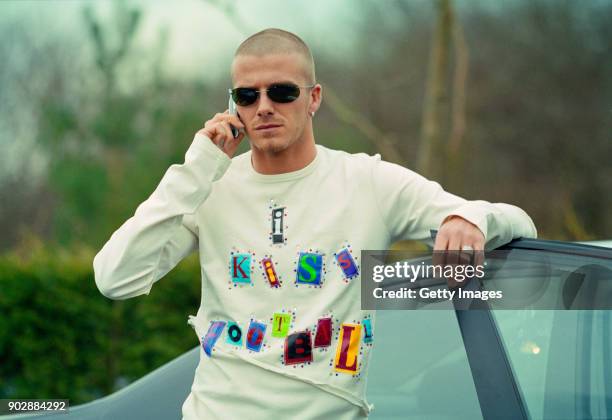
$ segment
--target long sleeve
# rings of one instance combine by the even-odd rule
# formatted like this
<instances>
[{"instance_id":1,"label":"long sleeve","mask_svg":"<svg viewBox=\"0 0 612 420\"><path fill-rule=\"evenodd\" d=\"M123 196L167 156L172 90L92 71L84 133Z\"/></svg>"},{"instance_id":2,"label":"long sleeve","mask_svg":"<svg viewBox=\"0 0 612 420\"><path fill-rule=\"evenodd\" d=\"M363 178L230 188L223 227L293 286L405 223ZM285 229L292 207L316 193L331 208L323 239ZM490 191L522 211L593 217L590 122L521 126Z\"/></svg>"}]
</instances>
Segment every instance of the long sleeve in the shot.
<instances>
[{"instance_id":1,"label":"long sleeve","mask_svg":"<svg viewBox=\"0 0 612 420\"><path fill-rule=\"evenodd\" d=\"M519 237L537 237L537 231L531 218L519 207L503 203L492 203L481 200L470 201L445 191L439 184L397 164L381 161L379 154L372 158L372 180L375 198L390 235L392 242L409 239L431 243L430 230L439 228L446 218L452 215L460 216L477 226L486 237L486 250L493 249Z\"/></svg>"},{"instance_id":2,"label":"long sleeve","mask_svg":"<svg viewBox=\"0 0 612 420\"><path fill-rule=\"evenodd\" d=\"M185 163L171 165L150 197L138 206L133 216L117 229L95 257L93 263L96 285L103 295L112 299L125 299L149 293L154 283L161 278L185 257L197 248L198 238L193 214L206 199L211 191L213 182L221 178L231 163L231 159L202 134L196 134L185 155Z\"/></svg>"}]
</instances>

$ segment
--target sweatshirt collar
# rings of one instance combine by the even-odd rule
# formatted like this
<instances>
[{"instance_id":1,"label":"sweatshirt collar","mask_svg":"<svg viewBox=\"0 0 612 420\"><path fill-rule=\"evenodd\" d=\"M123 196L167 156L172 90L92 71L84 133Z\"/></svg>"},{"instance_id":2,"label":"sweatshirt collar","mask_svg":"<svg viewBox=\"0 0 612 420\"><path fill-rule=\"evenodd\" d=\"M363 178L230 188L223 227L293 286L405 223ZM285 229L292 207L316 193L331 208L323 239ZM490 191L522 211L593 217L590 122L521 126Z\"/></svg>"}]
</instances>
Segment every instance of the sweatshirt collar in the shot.
<instances>
[{"instance_id":1,"label":"sweatshirt collar","mask_svg":"<svg viewBox=\"0 0 612 420\"><path fill-rule=\"evenodd\" d=\"M251 151L248 152L248 156L246 156L246 172L248 173L248 177L259 182L264 182L268 183L289 181L298 179L308 175L314 171L319 165L321 158L321 147L317 144L315 145L316 151L315 157L311 162L301 169L294 171L277 174L262 174L258 172L253 168L251 160Z\"/></svg>"}]
</instances>

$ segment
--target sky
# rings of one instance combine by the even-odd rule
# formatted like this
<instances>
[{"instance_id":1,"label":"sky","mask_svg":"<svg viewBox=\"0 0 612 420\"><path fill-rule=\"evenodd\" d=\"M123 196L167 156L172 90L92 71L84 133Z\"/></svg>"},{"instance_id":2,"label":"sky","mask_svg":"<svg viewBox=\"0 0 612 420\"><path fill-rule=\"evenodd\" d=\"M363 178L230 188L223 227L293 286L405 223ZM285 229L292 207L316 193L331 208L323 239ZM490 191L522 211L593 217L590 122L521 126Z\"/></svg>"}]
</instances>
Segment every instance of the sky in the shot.
<instances>
[{"instance_id":1,"label":"sky","mask_svg":"<svg viewBox=\"0 0 612 420\"><path fill-rule=\"evenodd\" d=\"M165 26L170 32L167 70L173 75L213 80L228 69L228 63L235 49L245 37L239 28L241 22L248 27L244 33L250 33L268 27L276 27L296 32L314 49L321 45L336 50L347 50L352 48L352 36L358 15L355 5L359 2L347 0L328 1L320 0L298 1L292 2L276 0L242 1L228 2L216 0L177 0L173 1L151 0L127 0L126 4L140 7L144 12L136 42L145 48L157 42L159 30ZM16 20L32 27L37 36L43 37L56 33L85 36L81 14L83 6L92 6L99 17L106 20L113 19L114 0L5 0L0 3L0 25L9 20ZM227 3L236 5L238 19L229 19L216 4L222 5Z\"/></svg>"},{"instance_id":2,"label":"sky","mask_svg":"<svg viewBox=\"0 0 612 420\"><path fill-rule=\"evenodd\" d=\"M276 27L298 33L314 51L319 49L341 54L353 49L354 35L360 19L359 0L317 0L299 1L267 0L172 0L125 0L123 4L141 9L143 14L130 54L148 54L159 41L160 30L167 28L169 35L164 71L166 77L210 82L219 80L220 76L228 76L232 56L237 46L250 34L267 27ZM91 7L96 17L106 23L115 19L116 0L1 0L0 5L0 29L13 30L16 22L41 49L46 45L45 40L54 39L73 41L82 46L84 54L91 54L91 41L86 31L82 14L85 7ZM0 70L0 90L4 90L4 99L0 106L0 156L0 179L18 172L23 165L33 168L31 174L44 173L46 158L35 151L34 143L36 126L35 115L18 110L28 108L26 95L11 93L21 91L19 84L11 81L11 77L29 64L20 60L19 45L12 45L5 68ZM235 5L235 18L231 20L223 10L225 4ZM78 55L83 61L92 61L92 57ZM19 124L15 117L19 113Z\"/></svg>"},{"instance_id":3,"label":"sky","mask_svg":"<svg viewBox=\"0 0 612 420\"><path fill-rule=\"evenodd\" d=\"M386 25L409 25L392 14L393 8L384 8L384 3L398 1L393 0L377 3L367 0L189 0L124 0L128 7L135 6L142 10L143 14L131 54L146 53L155 48L161 28L168 28L169 38L164 70L166 77L210 82L228 76L232 56L236 48L247 35L268 27L276 27L294 32L303 38L312 49L316 60L318 51L341 57L350 57L364 49L381 43L374 43L370 46L356 44L364 18L365 5L380 4L378 11L385 17ZM77 40L83 38L82 46L85 53L91 53L91 42L86 32L82 12L86 6L93 8L96 16L106 23L115 19L114 11L117 0L0 0L0 30L15 22L43 45L45 38L62 37ZM26 122L17 127L9 122L13 119L11 109L17 109L18 104L11 106L6 90L0 107L0 148L5 156L27 156L32 146L24 141L17 145L13 138L34 139L32 124ZM14 72L19 72L19 47L14 47L5 69L0 68L0 88L15 85L10 78ZM477 6L493 11L516 0L454 0L454 4L459 10ZM435 3L431 0L402 0L431 13ZM19 167L21 159L11 159L0 167L0 180L5 171L11 172ZM223 12L223 5L235 5L235 19ZM81 57L83 61L93 62L91 57ZM33 167L42 167L37 162Z\"/></svg>"}]
</instances>

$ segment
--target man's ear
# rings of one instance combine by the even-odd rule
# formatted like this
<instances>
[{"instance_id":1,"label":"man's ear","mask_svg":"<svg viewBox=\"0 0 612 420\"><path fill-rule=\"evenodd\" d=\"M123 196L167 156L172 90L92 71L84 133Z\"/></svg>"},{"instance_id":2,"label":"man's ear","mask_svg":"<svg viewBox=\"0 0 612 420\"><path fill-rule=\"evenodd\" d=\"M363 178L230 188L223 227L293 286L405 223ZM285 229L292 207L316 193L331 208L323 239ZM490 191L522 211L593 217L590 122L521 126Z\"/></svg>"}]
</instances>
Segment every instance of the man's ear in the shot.
<instances>
[{"instance_id":1,"label":"man's ear","mask_svg":"<svg viewBox=\"0 0 612 420\"><path fill-rule=\"evenodd\" d=\"M314 84L316 85L312 88L310 96L311 96L311 102L308 111L311 114L317 111L320 107L322 100L322 86L319 84Z\"/></svg>"}]
</instances>

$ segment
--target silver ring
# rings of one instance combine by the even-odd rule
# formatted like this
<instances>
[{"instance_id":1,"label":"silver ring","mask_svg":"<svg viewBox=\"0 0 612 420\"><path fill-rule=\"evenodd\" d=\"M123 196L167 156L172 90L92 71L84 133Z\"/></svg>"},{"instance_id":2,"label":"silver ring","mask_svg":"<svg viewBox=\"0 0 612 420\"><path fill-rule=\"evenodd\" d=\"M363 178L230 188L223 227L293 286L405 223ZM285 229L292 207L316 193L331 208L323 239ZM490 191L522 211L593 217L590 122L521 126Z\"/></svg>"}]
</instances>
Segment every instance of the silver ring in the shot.
<instances>
[{"instance_id":1,"label":"silver ring","mask_svg":"<svg viewBox=\"0 0 612 420\"><path fill-rule=\"evenodd\" d=\"M464 245L461 247L461 251L474 251L473 247L472 247L469 245Z\"/></svg>"}]
</instances>

